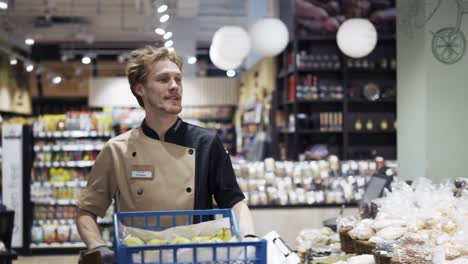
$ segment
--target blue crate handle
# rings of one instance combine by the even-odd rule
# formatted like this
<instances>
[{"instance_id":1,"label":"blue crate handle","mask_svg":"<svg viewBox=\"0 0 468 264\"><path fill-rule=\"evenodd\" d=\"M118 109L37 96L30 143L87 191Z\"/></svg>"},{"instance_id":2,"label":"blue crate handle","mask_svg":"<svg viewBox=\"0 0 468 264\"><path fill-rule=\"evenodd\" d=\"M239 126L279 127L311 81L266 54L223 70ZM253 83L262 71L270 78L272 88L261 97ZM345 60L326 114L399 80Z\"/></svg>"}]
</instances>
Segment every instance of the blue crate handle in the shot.
<instances>
[{"instance_id":1,"label":"blue crate handle","mask_svg":"<svg viewBox=\"0 0 468 264\"><path fill-rule=\"evenodd\" d=\"M189 224L192 224L193 218L198 216L201 223L203 216L217 216L228 217L230 220L231 228L237 237L239 233L237 223L232 209L211 209L209 210L191 210L169 211L152 211L130 212L120 212L114 213L114 246L117 258L119 263L133 263L129 255L140 252L142 255L142 263L145 264L143 252L144 250L165 249L173 249L174 255L175 257L177 249L186 248L211 248L213 249L226 247L227 248L239 246L247 248L247 246L252 246L256 248L256 255L255 262L248 262L251 263L266 264L266 255L267 245L266 240L249 242L222 243L208 244L203 245L192 243L172 245L158 245L160 246L148 245L127 247L120 242L119 235L119 223L123 223L123 219L130 219L130 227L135 225L134 218L144 219L144 226L138 225L138 228L149 229L162 229L162 226L150 226L147 219L156 217L156 223L161 224L160 217L172 217L174 227L176 224L176 216L187 216ZM168 228L173 226L165 226L163 229Z\"/></svg>"}]
</instances>

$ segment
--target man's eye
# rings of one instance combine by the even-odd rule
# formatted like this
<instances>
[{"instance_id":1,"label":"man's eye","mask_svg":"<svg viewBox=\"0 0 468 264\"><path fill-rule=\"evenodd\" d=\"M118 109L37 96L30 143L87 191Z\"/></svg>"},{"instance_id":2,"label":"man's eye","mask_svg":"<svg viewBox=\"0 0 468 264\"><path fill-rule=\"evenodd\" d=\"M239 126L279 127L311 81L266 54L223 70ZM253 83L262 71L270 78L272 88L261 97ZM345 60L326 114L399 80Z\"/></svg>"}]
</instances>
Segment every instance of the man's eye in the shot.
<instances>
[{"instance_id":1,"label":"man's eye","mask_svg":"<svg viewBox=\"0 0 468 264\"><path fill-rule=\"evenodd\" d=\"M182 79L181 78L177 78L175 79L177 83L181 83Z\"/></svg>"},{"instance_id":2,"label":"man's eye","mask_svg":"<svg viewBox=\"0 0 468 264\"><path fill-rule=\"evenodd\" d=\"M169 80L166 78L160 78L159 81L162 82L166 82Z\"/></svg>"}]
</instances>

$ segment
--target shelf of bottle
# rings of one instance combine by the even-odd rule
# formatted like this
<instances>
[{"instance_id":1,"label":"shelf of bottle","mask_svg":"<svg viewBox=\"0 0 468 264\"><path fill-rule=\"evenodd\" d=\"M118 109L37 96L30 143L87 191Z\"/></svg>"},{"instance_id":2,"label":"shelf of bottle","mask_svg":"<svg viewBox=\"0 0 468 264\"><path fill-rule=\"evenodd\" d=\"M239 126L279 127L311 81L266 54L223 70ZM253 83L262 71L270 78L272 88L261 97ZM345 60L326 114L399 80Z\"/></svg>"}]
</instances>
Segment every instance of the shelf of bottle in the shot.
<instances>
[{"instance_id":1,"label":"shelf of bottle","mask_svg":"<svg viewBox=\"0 0 468 264\"><path fill-rule=\"evenodd\" d=\"M78 131L66 131L44 132L39 132L34 134L35 139L36 138L97 138L108 137L112 137L115 135L113 132L105 131L106 132L100 131L82 131L76 130Z\"/></svg>"},{"instance_id":2,"label":"shelf of bottle","mask_svg":"<svg viewBox=\"0 0 468 264\"><path fill-rule=\"evenodd\" d=\"M298 134L335 134L342 133L344 132L340 129L334 130L329 130L311 129L298 129L300 130L293 131L283 130L279 131L279 133L284 134L293 134L297 133Z\"/></svg>"},{"instance_id":3,"label":"shelf of bottle","mask_svg":"<svg viewBox=\"0 0 468 264\"><path fill-rule=\"evenodd\" d=\"M389 103L393 104L397 102L396 101L393 97L393 99L382 99L373 101L369 100L352 99L348 99L348 103L363 104L374 104Z\"/></svg>"},{"instance_id":4,"label":"shelf of bottle","mask_svg":"<svg viewBox=\"0 0 468 264\"><path fill-rule=\"evenodd\" d=\"M81 160L77 161L64 161L58 162L60 161L48 162L35 162L33 163L33 167L38 168L59 168L63 167L67 168L78 167L82 168L91 167L93 166L95 161L93 160Z\"/></svg>"},{"instance_id":5,"label":"shelf of bottle","mask_svg":"<svg viewBox=\"0 0 468 264\"><path fill-rule=\"evenodd\" d=\"M60 199L46 198L44 199L32 199L31 202L37 205L75 205L77 204L77 200L75 199Z\"/></svg>"},{"instance_id":6,"label":"shelf of bottle","mask_svg":"<svg viewBox=\"0 0 468 264\"><path fill-rule=\"evenodd\" d=\"M396 69L383 69L379 68L375 69L365 68L349 68L348 67L347 72L352 74L355 73L366 73L373 74L371 73L382 74L396 74Z\"/></svg>"},{"instance_id":7,"label":"shelf of bottle","mask_svg":"<svg viewBox=\"0 0 468 264\"><path fill-rule=\"evenodd\" d=\"M321 100L296 100L297 105L298 104L326 104L330 103L337 104L342 104L343 102L343 100L327 99L323 99ZM295 102L291 102L287 101L289 102L283 102L282 105L293 105Z\"/></svg>"},{"instance_id":8,"label":"shelf of bottle","mask_svg":"<svg viewBox=\"0 0 468 264\"><path fill-rule=\"evenodd\" d=\"M353 130L348 132L350 134L394 134L398 131L394 130L363 130L359 131Z\"/></svg>"},{"instance_id":9,"label":"shelf of bottle","mask_svg":"<svg viewBox=\"0 0 468 264\"><path fill-rule=\"evenodd\" d=\"M37 243L32 243L30 244L30 248L34 250L35 249L82 249L86 248L86 246L83 242L73 243L67 242L65 243L51 243L49 244L45 243L41 243L35 244ZM107 242L106 245L108 246L112 246L112 244L111 242Z\"/></svg>"},{"instance_id":10,"label":"shelf of bottle","mask_svg":"<svg viewBox=\"0 0 468 264\"><path fill-rule=\"evenodd\" d=\"M303 67L297 67L297 69L296 70L292 69L284 69L279 72L277 78L281 79L282 78L288 77L290 75L294 74L295 72L300 73L331 73L335 74L337 73L341 73L341 68L321 68Z\"/></svg>"},{"instance_id":11,"label":"shelf of bottle","mask_svg":"<svg viewBox=\"0 0 468 264\"><path fill-rule=\"evenodd\" d=\"M41 184L46 187L50 186L55 187L86 187L87 183L87 181L81 180L77 181L59 182L54 182L46 181L42 182L38 181L34 181L33 180L32 185L37 184Z\"/></svg>"},{"instance_id":12,"label":"shelf of bottle","mask_svg":"<svg viewBox=\"0 0 468 264\"><path fill-rule=\"evenodd\" d=\"M56 218L52 219L44 220L34 220L40 225L46 224L48 222L53 221L57 221L60 223L71 225L73 225L75 224L75 220L74 219L64 218L62 219ZM97 223L103 225L108 225L113 224L113 220L110 218L97 218Z\"/></svg>"},{"instance_id":13,"label":"shelf of bottle","mask_svg":"<svg viewBox=\"0 0 468 264\"><path fill-rule=\"evenodd\" d=\"M50 145L35 145L34 147L34 151L37 152L41 151L48 152L53 151L51 152L66 151L94 151L92 150L100 151L104 148L104 143L100 143L102 144L77 144L57 145L52 146Z\"/></svg>"}]
</instances>

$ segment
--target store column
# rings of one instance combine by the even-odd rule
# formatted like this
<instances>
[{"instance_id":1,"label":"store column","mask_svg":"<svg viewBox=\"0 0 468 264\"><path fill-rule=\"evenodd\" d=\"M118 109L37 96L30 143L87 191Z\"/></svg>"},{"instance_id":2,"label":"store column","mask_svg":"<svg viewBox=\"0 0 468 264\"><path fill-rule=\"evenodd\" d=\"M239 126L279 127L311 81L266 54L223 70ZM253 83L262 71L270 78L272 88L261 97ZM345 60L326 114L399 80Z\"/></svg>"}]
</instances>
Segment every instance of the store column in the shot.
<instances>
[{"instance_id":1,"label":"store column","mask_svg":"<svg viewBox=\"0 0 468 264\"><path fill-rule=\"evenodd\" d=\"M465 103L468 99L468 90L465 86L468 82L468 56L465 56L466 43L465 32L468 33L468 20L461 20L460 31L453 31L457 23L457 14L462 13L456 1L432 1L432 5L423 0L398 0L397 5L397 21L398 95L397 99L398 131L398 161L400 165L399 175L404 179L411 180L424 176L438 182L448 178L466 177L466 164L468 164L468 138L466 134L468 127L468 107Z\"/></svg>"}]
</instances>

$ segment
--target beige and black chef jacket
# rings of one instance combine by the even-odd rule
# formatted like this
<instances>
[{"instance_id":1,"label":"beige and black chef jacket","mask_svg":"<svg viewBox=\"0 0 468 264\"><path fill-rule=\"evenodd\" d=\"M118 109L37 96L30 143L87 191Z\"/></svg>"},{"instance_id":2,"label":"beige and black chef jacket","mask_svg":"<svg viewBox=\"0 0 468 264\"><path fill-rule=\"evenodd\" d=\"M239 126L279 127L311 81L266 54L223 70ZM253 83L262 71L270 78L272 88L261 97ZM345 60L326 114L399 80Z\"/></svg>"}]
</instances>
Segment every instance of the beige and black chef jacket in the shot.
<instances>
[{"instance_id":1,"label":"beige and black chef jacket","mask_svg":"<svg viewBox=\"0 0 468 264\"><path fill-rule=\"evenodd\" d=\"M146 125L145 120L140 127L131 130L108 141L98 156L89 176L87 187L82 191L78 200L78 207L93 213L98 216L103 217L111 202L114 195L118 192L120 211L147 211L209 209L213 208L212 196L214 197L219 208L230 208L240 201L244 199L235 177L229 155L214 132L186 123L180 119L166 132L165 141L160 141L156 132Z\"/></svg>"}]
</instances>

